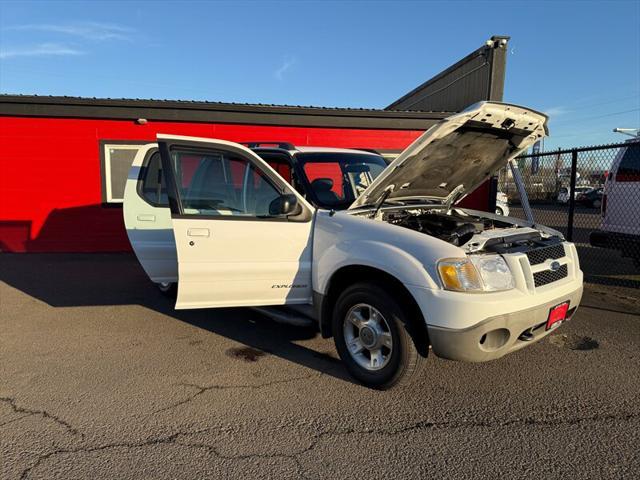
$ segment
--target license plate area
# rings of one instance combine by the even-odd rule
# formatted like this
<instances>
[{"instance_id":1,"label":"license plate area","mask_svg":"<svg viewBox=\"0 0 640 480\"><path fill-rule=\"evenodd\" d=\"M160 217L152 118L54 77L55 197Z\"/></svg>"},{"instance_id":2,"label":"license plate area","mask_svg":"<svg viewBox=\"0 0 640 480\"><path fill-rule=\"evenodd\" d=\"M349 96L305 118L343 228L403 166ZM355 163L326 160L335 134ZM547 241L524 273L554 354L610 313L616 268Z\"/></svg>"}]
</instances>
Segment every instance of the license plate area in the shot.
<instances>
[{"instance_id":1,"label":"license plate area","mask_svg":"<svg viewBox=\"0 0 640 480\"><path fill-rule=\"evenodd\" d=\"M559 326L566 318L569 307L570 302L566 301L553 307L550 309L546 324L546 330Z\"/></svg>"}]
</instances>

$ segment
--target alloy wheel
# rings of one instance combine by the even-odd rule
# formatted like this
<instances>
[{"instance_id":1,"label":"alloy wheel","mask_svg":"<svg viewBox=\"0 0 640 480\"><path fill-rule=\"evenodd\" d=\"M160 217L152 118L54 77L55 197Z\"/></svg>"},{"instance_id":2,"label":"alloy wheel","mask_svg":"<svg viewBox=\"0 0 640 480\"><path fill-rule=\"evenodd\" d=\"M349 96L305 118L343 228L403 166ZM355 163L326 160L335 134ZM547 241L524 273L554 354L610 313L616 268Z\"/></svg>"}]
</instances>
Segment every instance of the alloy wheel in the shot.
<instances>
[{"instance_id":1,"label":"alloy wheel","mask_svg":"<svg viewBox=\"0 0 640 480\"><path fill-rule=\"evenodd\" d=\"M375 371L384 368L390 361L393 351L393 339L391 330L387 321L381 313L371 305L361 303L352 307L347 313L343 321L344 338L348 352L355 362L361 367L369 371Z\"/></svg>"}]
</instances>

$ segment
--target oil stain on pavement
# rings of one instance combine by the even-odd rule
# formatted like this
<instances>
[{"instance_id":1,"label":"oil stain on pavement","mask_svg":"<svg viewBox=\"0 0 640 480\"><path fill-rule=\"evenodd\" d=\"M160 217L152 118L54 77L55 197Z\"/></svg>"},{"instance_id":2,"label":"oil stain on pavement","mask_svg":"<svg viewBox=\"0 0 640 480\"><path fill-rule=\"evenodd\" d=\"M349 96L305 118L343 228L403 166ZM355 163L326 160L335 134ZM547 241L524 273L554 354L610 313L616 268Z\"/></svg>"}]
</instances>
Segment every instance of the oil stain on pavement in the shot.
<instances>
[{"instance_id":1,"label":"oil stain on pavement","mask_svg":"<svg viewBox=\"0 0 640 480\"><path fill-rule=\"evenodd\" d=\"M249 347L235 347L227 350L226 349L226 353L229 357L243 360L247 362L255 362L267 354L263 351Z\"/></svg>"},{"instance_id":2,"label":"oil stain on pavement","mask_svg":"<svg viewBox=\"0 0 640 480\"><path fill-rule=\"evenodd\" d=\"M560 334L558 335L554 335L549 338L549 342L559 347L564 347L573 350L584 351L593 350L599 348L599 342L591 337L572 334Z\"/></svg>"}]
</instances>

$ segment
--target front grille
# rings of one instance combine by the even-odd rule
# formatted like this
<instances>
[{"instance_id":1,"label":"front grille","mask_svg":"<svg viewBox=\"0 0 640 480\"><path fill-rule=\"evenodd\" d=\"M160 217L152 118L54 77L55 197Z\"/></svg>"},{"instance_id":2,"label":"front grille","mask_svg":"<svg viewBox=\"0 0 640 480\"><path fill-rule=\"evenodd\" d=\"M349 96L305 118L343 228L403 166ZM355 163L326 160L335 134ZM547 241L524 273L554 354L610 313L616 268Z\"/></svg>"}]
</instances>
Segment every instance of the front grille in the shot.
<instances>
[{"instance_id":1,"label":"front grille","mask_svg":"<svg viewBox=\"0 0 640 480\"><path fill-rule=\"evenodd\" d=\"M563 244L559 242L559 244L554 245L531 250L525 253L527 256L531 265L536 265L544 263L547 259L557 259L565 257L565 252Z\"/></svg>"},{"instance_id":2,"label":"front grille","mask_svg":"<svg viewBox=\"0 0 640 480\"><path fill-rule=\"evenodd\" d=\"M538 287L546 285L562 279L568 277L568 268L566 264L555 271L547 270L534 273L534 281L535 287Z\"/></svg>"}]
</instances>

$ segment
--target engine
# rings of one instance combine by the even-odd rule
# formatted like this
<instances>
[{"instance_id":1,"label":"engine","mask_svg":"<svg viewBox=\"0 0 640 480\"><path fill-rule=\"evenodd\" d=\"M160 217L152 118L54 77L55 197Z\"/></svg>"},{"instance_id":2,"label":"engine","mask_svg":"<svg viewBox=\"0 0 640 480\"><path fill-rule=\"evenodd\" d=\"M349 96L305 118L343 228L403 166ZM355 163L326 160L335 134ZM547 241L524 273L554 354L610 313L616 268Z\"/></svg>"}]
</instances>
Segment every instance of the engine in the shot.
<instances>
[{"instance_id":1,"label":"engine","mask_svg":"<svg viewBox=\"0 0 640 480\"><path fill-rule=\"evenodd\" d=\"M439 212L435 210L426 211L418 210L400 210L383 214L383 221L427 234L457 246L464 245L475 235L489 229L510 227L509 223L495 221L485 218L463 214L453 210L448 213Z\"/></svg>"}]
</instances>

